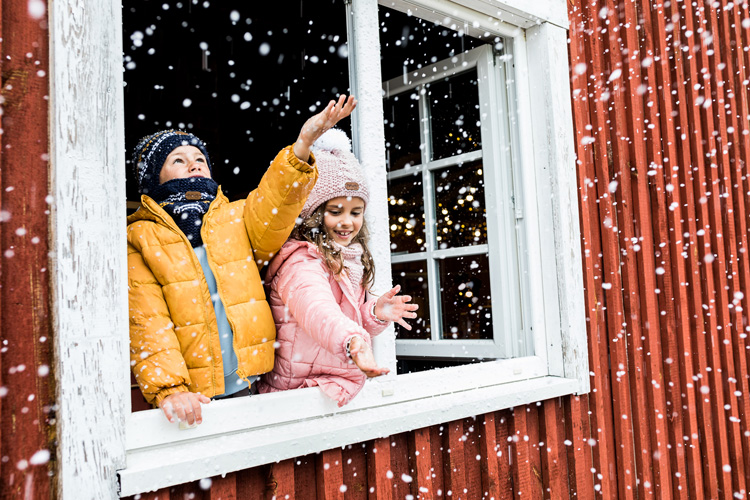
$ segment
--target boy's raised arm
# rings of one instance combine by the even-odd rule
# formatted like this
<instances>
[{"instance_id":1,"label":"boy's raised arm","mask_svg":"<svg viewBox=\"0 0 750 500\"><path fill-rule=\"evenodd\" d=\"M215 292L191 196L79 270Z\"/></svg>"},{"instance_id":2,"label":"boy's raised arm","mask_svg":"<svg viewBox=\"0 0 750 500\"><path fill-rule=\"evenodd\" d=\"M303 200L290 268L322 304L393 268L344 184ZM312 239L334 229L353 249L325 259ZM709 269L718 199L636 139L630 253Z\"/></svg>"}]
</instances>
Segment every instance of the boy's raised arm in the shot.
<instances>
[{"instance_id":1,"label":"boy's raised arm","mask_svg":"<svg viewBox=\"0 0 750 500\"><path fill-rule=\"evenodd\" d=\"M292 152L292 147L288 146L278 154L264 175L258 187L250 193L246 201L244 211L244 222L253 250L255 263L261 268L275 255L290 235L300 211L317 179L317 171L309 164L298 159Z\"/></svg>"},{"instance_id":2,"label":"boy's raised arm","mask_svg":"<svg viewBox=\"0 0 750 500\"><path fill-rule=\"evenodd\" d=\"M288 238L311 190L317 179L317 172L314 167L314 156L310 154L313 143L326 131L332 127L340 120L350 115L356 106L356 99L341 95L337 101L330 101L326 108L306 121L294 145L283 149L276 157L264 175L257 189L251 192L246 201L244 219L246 227L254 252L254 259L258 267L263 267L281 247Z\"/></svg>"},{"instance_id":3,"label":"boy's raised arm","mask_svg":"<svg viewBox=\"0 0 750 500\"><path fill-rule=\"evenodd\" d=\"M347 99L345 95L341 95L337 101L331 100L325 109L321 112L308 119L303 125L297 140L294 145L293 151L297 158L307 161L310 155L310 149L314 143L321 135L334 126L337 122L351 114L355 108L357 103L356 99L352 95Z\"/></svg>"}]
</instances>

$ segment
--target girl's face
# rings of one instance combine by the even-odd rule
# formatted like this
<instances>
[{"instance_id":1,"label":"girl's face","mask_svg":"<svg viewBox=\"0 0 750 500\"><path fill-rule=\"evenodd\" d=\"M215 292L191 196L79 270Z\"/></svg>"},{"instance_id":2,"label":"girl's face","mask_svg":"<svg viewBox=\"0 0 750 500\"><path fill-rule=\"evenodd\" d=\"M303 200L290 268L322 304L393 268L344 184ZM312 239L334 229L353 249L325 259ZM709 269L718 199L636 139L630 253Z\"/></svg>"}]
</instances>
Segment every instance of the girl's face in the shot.
<instances>
[{"instance_id":1,"label":"girl's face","mask_svg":"<svg viewBox=\"0 0 750 500\"><path fill-rule=\"evenodd\" d=\"M174 179L179 179L195 177L211 178L209 167L205 157L197 147L189 145L185 145L176 148L168 155L162 167L159 178L159 183L161 184Z\"/></svg>"},{"instance_id":2,"label":"girl's face","mask_svg":"<svg viewBox=\"0 0 750 500\"><path fill-rule=\"evenodd\" d=\"M358 197L338 197L327 201L323 221L327 233L335 242L343 246L348 246L354 239L362 227L365 204L364 200Z\"/></svg>"}]
</instances>

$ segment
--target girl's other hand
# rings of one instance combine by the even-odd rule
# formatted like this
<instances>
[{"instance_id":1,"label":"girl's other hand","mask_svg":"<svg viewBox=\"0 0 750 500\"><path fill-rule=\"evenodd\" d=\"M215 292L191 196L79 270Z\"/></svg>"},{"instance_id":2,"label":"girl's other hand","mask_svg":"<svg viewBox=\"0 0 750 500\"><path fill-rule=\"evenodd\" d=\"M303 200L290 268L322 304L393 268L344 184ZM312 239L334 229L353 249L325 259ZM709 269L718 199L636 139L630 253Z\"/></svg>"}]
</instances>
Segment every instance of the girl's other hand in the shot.
<instances>
[{"instance_id":1,"label":"girl's other hand","mask_svg":"<svg viewBox=\"0 0 750 500\"><path fill-rule=\"evenodd\" d=\"M418 316L414 311L418 310L418 305L411 303L412 297L408 295L397 295L401 288L399 284L377 299L374 311L376 318L382 321L394 321L407 330L412 330L411 326L403 320L405 319L413 319Z\"/></svg>"},{"instance_id":2,"label":"girl's other hand","mask_svg":"<svg viewBox=\"0 0 750 500\"><path fill-rule=\"evenodd\" d=\"M369 378L375 377L387 374L390 370L386 368L378 367L375 361L373 353L370 347L362 337L358 336L353 336L349 345L349 353L352 359L359 369Z\"/></svg>"},{"instance_id":3,"label":"girl's other hand","mask_svg":"<svg viewBox=\"0 0 750 500\"><path fill-rule=\"evenodd\" d=\"M324 110L310 118L303 125L297 140L294 145L293 152L301 160L308 161L310 154L310 149L314 142L325 132L331 128L342 119L350 115L356 107L358 101L352 96L341 95L337 101L331 100Z\"/></svg>"}]
</instances>

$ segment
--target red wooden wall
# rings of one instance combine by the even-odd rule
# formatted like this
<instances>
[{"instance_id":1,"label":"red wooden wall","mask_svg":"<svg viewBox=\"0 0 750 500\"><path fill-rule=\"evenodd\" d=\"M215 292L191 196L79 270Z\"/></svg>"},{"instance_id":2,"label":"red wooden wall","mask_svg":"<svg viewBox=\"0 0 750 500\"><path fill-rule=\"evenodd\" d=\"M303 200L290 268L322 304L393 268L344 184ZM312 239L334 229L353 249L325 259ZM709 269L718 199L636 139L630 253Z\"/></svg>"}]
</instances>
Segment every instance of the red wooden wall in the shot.
<instances>
[{"instance_id":1,"label":"red wooden wall","mask_svg":"<svg viewBox=\"0 0 750 500\"><path fill-rule=\"evenodd\" d=\"M146 494L140 498L280 499L435 498L569 498L730 498L747 490L750 479L750 455L747 294L750 272L747 250L748 230L750 126L750 7L746 1L569 1L572 100L576 135L592 393L557 399L410 432ZM52 396L47 230L47 37L45 20L29 17L29 1L1 0L2 131L0 145L0 497L50 498L49 463L36 452L50 448L54 438L50 411Z\"/></svg>"},{"instance_id":2,"label":"red wooden wall","mask_svg":"<svg viewBox=\"0 0 750 500\"><path fill-rule=\"evenodd\" d=\"M448 498L549 498L732 498L736 492L744 497L750 481L750 456L747 289L750 278L750 257L747 252L750 194L748 155L750 151L750 15L748 1L569 1L572 99L576 140L592 390L589 395L551 400L308 456L144 495L146 499L218 498L357 499Z\"/></svg>"},{"instance_id":3,"label":"red wooden wall","mask_svg":"<svg viewBox=\"0 0 750 500\"><path fill-rule=\"evenodd\" d=\"M48 146L48 39L46 17L38 2L2 0L0 6L0 104L2 110L2 130L0 134L0 326L0 498L50 498L52 486L50 475L52 468L54 429L51 411L53 397L52 348L48 268L48 229L49 217L47 160Z\"/></svg>"}]
</instances>

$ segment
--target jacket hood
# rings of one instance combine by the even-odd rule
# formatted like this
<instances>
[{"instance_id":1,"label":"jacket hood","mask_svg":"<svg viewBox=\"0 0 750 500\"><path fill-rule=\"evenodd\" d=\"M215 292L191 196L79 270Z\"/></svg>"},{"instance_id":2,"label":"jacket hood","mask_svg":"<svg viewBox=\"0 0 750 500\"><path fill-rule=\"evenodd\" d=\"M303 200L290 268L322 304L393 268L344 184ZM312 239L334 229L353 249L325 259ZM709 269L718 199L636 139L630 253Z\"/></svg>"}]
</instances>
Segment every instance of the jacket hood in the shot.
<instances>
[{"instance_id":1,"label":"jacket hood","mask_svg":"<svg viewBox=\"0 0 750 500\"><path fill-rule=\"evenodd\" d=\"M282 265L294 255L301 254L308 254L317 258L321 256L315 245L307 241L289 239L271 261L268 268L265 281L270 284L278 272Z\"/></svg>"}]
</instances>

